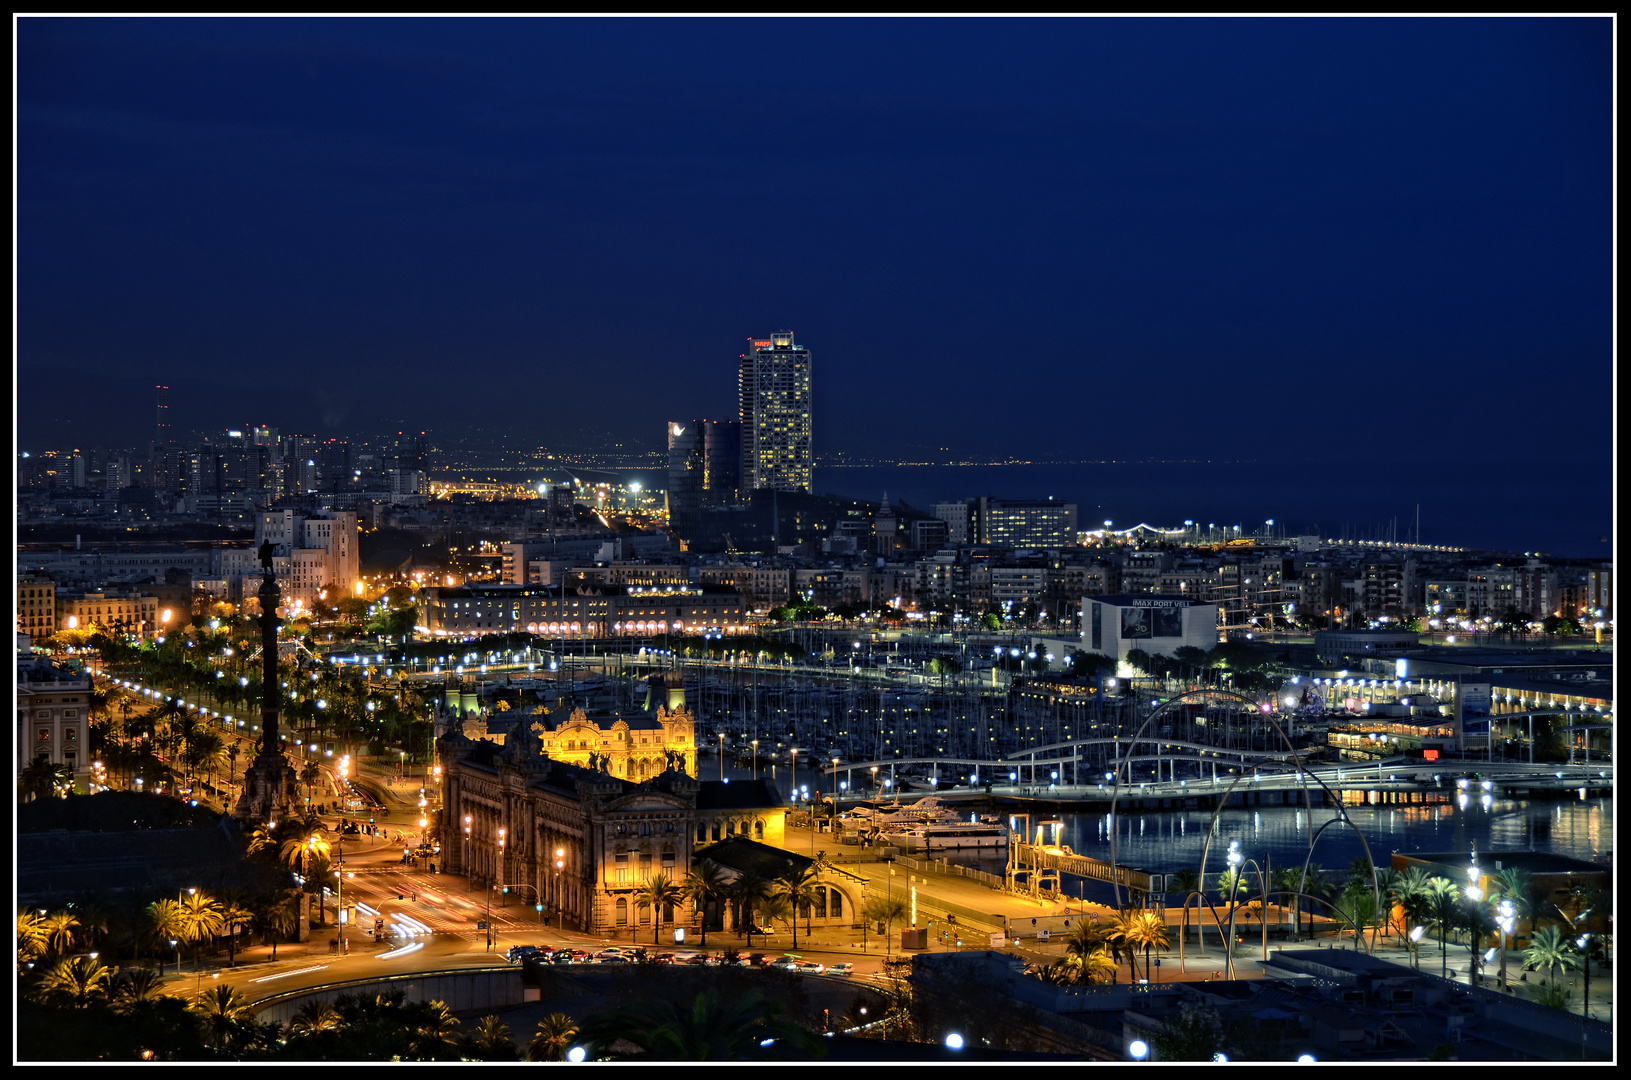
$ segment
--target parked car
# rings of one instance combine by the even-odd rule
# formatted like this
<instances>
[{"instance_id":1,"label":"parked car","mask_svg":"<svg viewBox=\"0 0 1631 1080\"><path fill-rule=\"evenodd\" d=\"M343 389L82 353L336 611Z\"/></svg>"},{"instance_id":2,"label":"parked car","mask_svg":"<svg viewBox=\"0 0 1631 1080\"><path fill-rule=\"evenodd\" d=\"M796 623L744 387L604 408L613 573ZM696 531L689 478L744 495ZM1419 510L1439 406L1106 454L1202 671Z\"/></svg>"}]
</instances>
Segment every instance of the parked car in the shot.
<instances>
[{"instance_id":1,"label":"parked car","mask_svg":"<svg viewBox=\"0 0 1631 1080\"><path fill-rule=\"evenodd\" d=\"M855 970L854 965L849 962L841 962L833 965L828 969L827 973L839 976L848 976L853 974Z\"/></svg>"}]
</instances>

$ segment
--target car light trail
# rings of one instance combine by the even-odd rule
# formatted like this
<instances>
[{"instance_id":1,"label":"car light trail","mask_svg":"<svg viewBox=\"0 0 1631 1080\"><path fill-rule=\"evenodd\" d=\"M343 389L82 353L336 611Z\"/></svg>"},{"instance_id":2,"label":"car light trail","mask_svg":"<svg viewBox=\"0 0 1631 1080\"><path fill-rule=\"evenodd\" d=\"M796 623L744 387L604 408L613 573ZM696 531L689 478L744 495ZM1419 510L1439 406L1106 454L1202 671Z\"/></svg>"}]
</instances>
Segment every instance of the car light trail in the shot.
<instances>
[{"instance_id":1,"label":"car light trail","mask_svg":"<svg viewBox=\"0 0 1631 1080\"><path fill-rule=\"evenodd\" d=\"M392 951L380 954L377 959L385 960L403 956L423 948L425 943L415 942Z\"/></svg>"},{"instance_id":2,"label":"car light trail","mask_svg":"<svg viewBox=\"0 0 1631 1080\"><path fill-rule=\"evenodd\" d=\"M330 965L315 965L261 977L249 980L255 984L326 969Z\"/></svg>"}]
</instances>

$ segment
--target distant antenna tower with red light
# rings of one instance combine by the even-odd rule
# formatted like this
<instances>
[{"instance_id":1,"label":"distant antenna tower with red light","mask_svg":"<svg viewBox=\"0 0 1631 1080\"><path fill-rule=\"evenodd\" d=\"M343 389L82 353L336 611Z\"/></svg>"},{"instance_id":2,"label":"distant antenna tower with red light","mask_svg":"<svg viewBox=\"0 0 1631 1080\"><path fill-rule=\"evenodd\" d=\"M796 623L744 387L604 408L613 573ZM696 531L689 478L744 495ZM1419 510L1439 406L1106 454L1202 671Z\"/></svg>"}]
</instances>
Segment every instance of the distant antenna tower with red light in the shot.
<instances>
[{"instance_id":1,"label":"distant antenna tower with red light","mask_svg":"<svg viewBox=\"0 0 1631 1080\"><path fill-rule=\"evenodd\" d=\"M171 432L168 414L168 386L160 385L156 387L157 400L156 405L156 430L155 445L162 447L171 446Z\"/></svg>"}]
</instances>

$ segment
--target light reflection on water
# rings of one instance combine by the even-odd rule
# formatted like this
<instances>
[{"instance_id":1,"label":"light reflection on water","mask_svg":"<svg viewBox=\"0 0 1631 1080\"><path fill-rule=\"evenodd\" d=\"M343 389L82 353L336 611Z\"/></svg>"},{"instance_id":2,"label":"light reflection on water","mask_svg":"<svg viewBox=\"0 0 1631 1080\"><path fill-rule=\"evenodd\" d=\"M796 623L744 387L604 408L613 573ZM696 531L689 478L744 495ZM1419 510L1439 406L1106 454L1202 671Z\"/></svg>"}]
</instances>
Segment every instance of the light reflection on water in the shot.
<instances>
[{"instance_id":1,"label":"light reflection on water","mask_svg":"<svg viewBox=\"0 0 1631 1080\"><path fill-rule=\"evenodd\" d=\"M1391 853L1469 851L1475 840L1480 851L1533 848L1590 862L1613 854L1612 798L1602 797L1581 801L1469 800L1464 808L1456 803L1349 805L1347 814L1364 835L1378 864L1385 866ZM1337 815L1328 808L1260 807L1226 810L1220 815L1208 858L1209 870L1220 868L1230 840L1239 840L1244 854L1261 860L1266 853L1276 866L1303 862L1310 832ZM1198 865L1210 811L1165 811L1123 815L1117 824L1116 862L1163 873ZM1065 815L1062 841L1079 853L1106 860L1110 858L1109 815ZM1313 861L1327 867L1344 868L1364 851L1351 829L1333 825L1320 836Z\"/></svg>"},{"instance_id":2,"label":"light reflection on water","mask_svg":"<svg viewBox=\"0 0 1631 1080\"><path fill-rule=\"evenodd\" d=\"M1596 797L1583 800L1538 801L1470 798L1465 803L1349 805L1348 815L1363 833L1379 866L1387 866L1392 852L1470 852L1474 840L1480 852L1529 848L1588 861L1606 860L1613 850L1612 797ZM1311 831L1337 815L1329 808L1268 807L1224 810L1208 856L1208 872L1221 871L1230 840L1239 840L1244 854L1261 862L1266 854L1273 866L1302 865ZM1122 814L1117 823L1116 862L1162 874L1198 866L1211 811L1190 810ZM1075 852L1106 861L1110 859L1109 814L1063 814L1062 842ZM1341 872L1364 851L1351 830L1336 824L1320 835L1312 862ZM976 858L970 853L951 860L989 870L1001 868L1002 857ZM1076 884L1069 884L1066 891L1076 894Z\"/></svg>"}]
</instances>

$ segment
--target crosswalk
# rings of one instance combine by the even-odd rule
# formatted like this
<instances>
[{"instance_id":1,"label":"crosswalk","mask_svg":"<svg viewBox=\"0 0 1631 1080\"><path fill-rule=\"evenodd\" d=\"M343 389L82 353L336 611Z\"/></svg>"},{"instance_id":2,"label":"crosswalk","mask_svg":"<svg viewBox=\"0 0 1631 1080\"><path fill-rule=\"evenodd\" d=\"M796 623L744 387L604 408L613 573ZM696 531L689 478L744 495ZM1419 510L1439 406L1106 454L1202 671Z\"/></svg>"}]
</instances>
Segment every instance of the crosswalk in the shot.
<instances>
[{"instance_id":1,"label":"crosswalk","mask_svg":"<svg viewBox=\"0 0 1631 1080\"><path fill-rule=\"evenodd\" d=\"M462 879L442 879L388 867L359 870L346 880L344 896L347 903L365 904L380 913L389 922L391 916L401 914L427 926L435 933L475 933L478 921L491 921L499 931L537 925L536 912L530 907L503 906L496 895L489 917L485 892L466 894L459 888L444 888L445 880L462 883Z\"/></svg>"}]
</instances>

